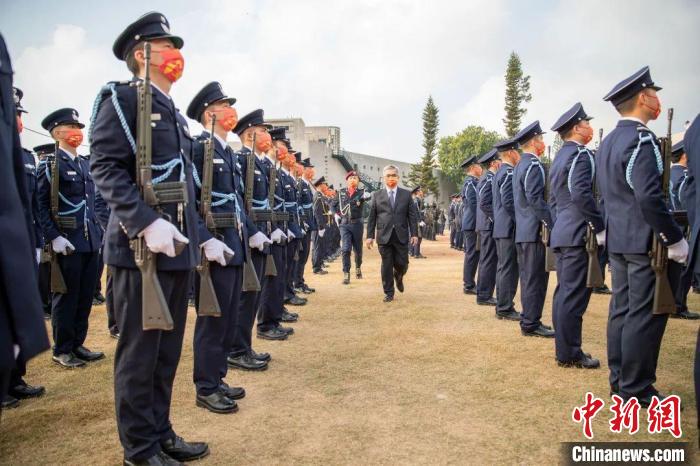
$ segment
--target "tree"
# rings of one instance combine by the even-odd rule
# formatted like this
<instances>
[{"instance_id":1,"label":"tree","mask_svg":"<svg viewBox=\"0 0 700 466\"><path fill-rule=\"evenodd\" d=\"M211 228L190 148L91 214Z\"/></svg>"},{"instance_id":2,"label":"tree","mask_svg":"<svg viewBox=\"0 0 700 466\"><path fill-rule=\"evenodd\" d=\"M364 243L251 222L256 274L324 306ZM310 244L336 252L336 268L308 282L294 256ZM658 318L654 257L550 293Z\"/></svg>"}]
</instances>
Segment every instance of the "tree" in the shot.
<instances>
[{"instance_id":1,"label":"tree","mask_svg":"<svg viewBox=\"0 0 700 466\"><path fill-rule=\"evenodd\" d=\"M553 142L551 146L551 154L548 154L551 159L549 162L553 160L557 153L561 148L563 144L563 141L559 133L556 133Z\"/></svg>"},{"instance_id":2,"label":"tree","mask_svg":"<svg viewBox=\"0 0 700 466\"><path fill-rule=\"evenodd\" d=\"M487 130L480 126L469 126L453 136L449 136L441 138L438 152L438 159L442 171L449 179L459 186L462 182L464 178L463 170L460 166L463 161L467 158L474 155L480 156L489 151L498 140L504 138L496 132Z\"/></svg>"},{"instance_id":3,"label":"tree","mask_svg":"<svg viewBox=\"0 0 700 466\"><path fill-rule=\"evenodd\" d=\"M508 62L505 77L506 84L505 99L505 117L503 120L507 136L512 137L519 131L522 119L527 110L524 108L523 104L531 101L530 86L529 80L530 76L523 75L522 66L519 56L515 52L511 52Z\"/></svg>"},{"instance_id":4,"label":"tree","mask_svg":"<svg viewBox=\"0 0 700 466\"><path fill-rule=\"evenodd\" d=\"M439 121L438 110L434 103L431 95L428 100L422 114L423 126L423 142L424 154L418 163L412 164L408 178L409 185L415 186L420 185L426 194L430 193L437 197L439 193L438 180L433 176L434 161L437 143L437 137Z\"/></svg>"}]
</instances>

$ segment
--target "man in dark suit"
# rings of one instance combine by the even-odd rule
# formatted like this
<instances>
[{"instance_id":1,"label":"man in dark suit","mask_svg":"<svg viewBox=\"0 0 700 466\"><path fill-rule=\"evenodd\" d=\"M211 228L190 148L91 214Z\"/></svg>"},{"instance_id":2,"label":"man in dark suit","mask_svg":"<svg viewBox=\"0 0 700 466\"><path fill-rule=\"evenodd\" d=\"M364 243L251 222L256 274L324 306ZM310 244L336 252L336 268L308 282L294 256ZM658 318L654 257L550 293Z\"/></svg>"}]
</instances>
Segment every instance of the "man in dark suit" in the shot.
<instances>
[{"instance_id":1,"label":"man in dark suit","mask_svg":"<svg viewBox=\"0 0 700 466\"><path fill-rule=\"evenodd\" d=\"M417 210L409 191L398 187L399 176L398 169L392 165L387 165L383 170L383 176L386 188L376 192L372 197L367 227L367 237L366 244L369 250L372 246L375 238L375 232L378 233L377 243L382 260L381 272L383 289L385 294L384 302L392 302L394 294L394 279L396 283L396 287L400 292L404 292L403 277L408 267L408 254L409 232L417 232ZM414 246L417 242L417 236L410 236L410 244Z\"/></svg>"}]
</instances>

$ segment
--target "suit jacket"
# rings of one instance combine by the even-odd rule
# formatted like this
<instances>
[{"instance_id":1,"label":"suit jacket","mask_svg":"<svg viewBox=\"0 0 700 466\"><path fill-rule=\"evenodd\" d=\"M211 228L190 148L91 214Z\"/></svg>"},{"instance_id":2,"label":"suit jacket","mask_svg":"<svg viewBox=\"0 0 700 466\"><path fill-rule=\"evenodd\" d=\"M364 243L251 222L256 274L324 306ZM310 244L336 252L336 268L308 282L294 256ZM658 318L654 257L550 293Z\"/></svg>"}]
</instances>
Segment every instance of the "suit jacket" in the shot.
<instances>
[{"instance_id":1,"label":"suit jacket","mask_svg":"<svg viewBox=\"0 0 700 466\"><path fill-rule=\"evenodd\" d=\"M491 231L493 227L493 219L494 215L493 206L493 201L492 182L495 174L488 170L484 174L477 185L478 203L476 218L476 229L479 231Z\"/></svg>"},{"instance_id":2,"label":"suit jacket","mask_svg":"<svg viewBox=\"0 0 700 466\"><path fill-rule=\"evenodd\" d=\"M367 224L367 239L375 239L375 232L378 234L377 243L381 245L389 243L393 231L395 230L400 244L407 244L409 240L409 232L417 232L417 210L415 204L412 200L410 192L397 186L394 207L392 210L387 190L383 189L375 192L372 197L370 205L370 211Z\"/></svg>"},{"instance_id":3,"label":"suit jacket","mask_svg":"<svg viewBox=\"0 0 700 466\"><path fill-rule=\"evenodd\" d=\"M520 161L514 170L513 179L513 194L515 210L516 228L515 239L516 243L540 241L540 227L544 221L551 229L553 224L548 205L544 198L546 178L545 169L538 158L534 154L523 153Z\"/></svg>"},{"instance_id":4,"label":"suit jacket","mask_svg":"<svg viewBox=\"0 0 700 466\"><path fill-rule=\"evenodd\" d=\"M477 192L477 187L476 187L478 180L472 176L467 176L463 184L461 193L463 201L463 211L461 221L461 231L474 231L476 227L478 197Z\"/></svg>"},{"instance_id":5,"label":"suit jacket","mask_svg":"<svg viewBox=\"0 0 700 466\"><path fill-rule=\"evenodd\" d=\"M493 232L493 238L498 239L514 238L515 228L515 217L512 175L513 177L513 167L504 162L495 175L492 182L492 191L494 219Z\"/></svg>"},{"instance_id":6,"label":"suit jacket","mask_svg":"<svg viewBox=\"0 0 700 466\"><path fill-rule=\"evenodd\" d=\"M0 236L0 274L2 278L0 289L0 372L15 368L14 343L20 346L19 358L25 361L50 347L43 317L43 311L38 291L37 270L33 242L34 235L31 214L30 202L25 185L26 178L18 132L12 84L13 70L3 37L0 34L0 187Z\"/></svg>"}]
</instances>

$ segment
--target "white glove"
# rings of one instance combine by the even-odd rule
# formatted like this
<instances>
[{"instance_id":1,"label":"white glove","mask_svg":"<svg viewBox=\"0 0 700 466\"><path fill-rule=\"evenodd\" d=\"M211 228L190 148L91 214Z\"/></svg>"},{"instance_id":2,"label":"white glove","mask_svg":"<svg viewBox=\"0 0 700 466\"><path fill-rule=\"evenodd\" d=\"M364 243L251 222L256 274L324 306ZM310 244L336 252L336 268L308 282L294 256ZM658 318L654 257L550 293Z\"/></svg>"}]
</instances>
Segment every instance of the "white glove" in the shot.
<instances>
[{"instance_id":1,"label":"white glove","mask_svg":"<svg viewBox=\"0 0 700 466\"><path fill-rule=\"evenodd\" d=\"M231 256L235 254L225 243L215 238L211 238L200 245L204 253L207 260L211 262L218 262L222 267L227 265L227 261L225 255L226 252Z\"/></svg>"},{"instance_id":2,"label":"white glove","mask_svg":"<svg viewBox=\"0 0 700 466\"><path fill-rule=\"evenodd\" d=\"M159 218L152 223L142 231L139 235L144 237L147 246L150 251L154 253L162 253L169 257L175 257L175 250L174 241L176 240L188 244L189 240L179 232L177 228L171 223L161 218Z\"/></svg>"},{"instance_id":3,"label":"white glove","mask_svg":"<svg viewBox=\"0 0 700 466\"><path fill-rule=\"evenodd\" d=\"M287 230L287 237L291 240L295 239L296 237L291 230Z\"/></svg>"},{"instance_id":4,"label":"white glove","mask_svg":"<svg viewBox=\"0 0 700 466\"><path fill-rule=\"evenodd\" d=\"M267 236L261 232L256 232L253 236L249 237L249 246L251 249L256 248L260 251L263 251L265 244L271 244L271 240Z\"/></svg>"},{"instance_id":5,"label":"white glove","mask_svg":"<svg viewBox=\"0 0 700 466\"><path fill-rule=\"evenodd\" d=\"M75 248L69 240L62 236L59 236L52 240L52 248L55 253L63 254L65 255L75 250Z\"/></svg>"},{"instance_id":6,"label":"white glove","mask_svg":"<svg viewBox=\"0 0 700 466\"><path fill-rule=\"evenodd\" d=\"M601 247L605 247L606 241L606 230L602 230L602 231L596 233L596 241L598 246Z\"/></svg>"},{"instance_id":7,"label":"white glove","mask_svg":"<svg viewBox=\"0 0 700 466\"><path fill-rule=\"evenodd\" d=\"M668 258L678 263L685 264L687 260L689 250L689 246L685 238L678 242L672 245L668 246Z\"/></svg>"},{"instance_id":8,"label":"white glove","mask_svg":"<svg viewBox=\"0 0 700 466\"><path fill-rule=\"evenodd\" d=\"M37 264L39 264L40 263L42 250L41 248L36 248L35 253L36 253L35 256Z\"/></svg>"},{"instance_id":9,"label":"white glove","mask_svg":"<svg viewBox=\"0 0 700 466\"><path fill-rule=\"evenodd\" d=\"M318 234L320 238L324 238L323 237L325 234L325 229L320 229L319 231L318 229Z\"/></svg>"},{"instance_id":10,"label":"white glove","mask_svg":"<svg viewBox=\"0 0 700 466\"><path fill-rule=\"evenodd\" d=\"M341 217L340 215L336 213L335 215L334 213L334 217L337 224L339 224L341 221Z\"/></svg>"},{"instance_id":11,"label":"white glove","mask_svg":"<svg viewBox=\"0 0 700 466\"><path fill-rule=\"evenodd\" d=\"M283 240L286 239L286 235L278 228L271 234L270 239L271 239L273 243L279 243Z\"/></svg>"},{"instance_id":12,"label":"white glove","mask_svg":"<svg viewBox=\"0 0 700 466\"><path fill-rule=\"evenodd\" d=\"M420 221L419 224L420 227L425 227L426 225L424 221Z\"/></svg>"},{"instance_id":13,"label":"white glove","mask_svg":"<svg viewBox=\"0 0 700 466\"><path fill-rule=\"evenodd\" d=\"M371 198L371 194L367 192L363 192L365 193L363 194L362 199L369 199Z\"/></svg>"}]
</instances>

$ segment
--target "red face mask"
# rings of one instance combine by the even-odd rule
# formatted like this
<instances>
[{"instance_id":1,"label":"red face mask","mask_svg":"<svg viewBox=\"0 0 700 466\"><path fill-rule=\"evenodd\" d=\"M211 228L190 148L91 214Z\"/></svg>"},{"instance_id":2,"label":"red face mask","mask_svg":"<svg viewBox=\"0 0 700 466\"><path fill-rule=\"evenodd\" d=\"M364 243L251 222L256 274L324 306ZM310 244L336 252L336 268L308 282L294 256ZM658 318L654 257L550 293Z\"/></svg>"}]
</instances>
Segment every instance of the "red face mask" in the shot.
<instances>
[{"instance_id":1,"label":"red face mask","mask_svg":"<svg viewBox=\"0 0 700 466\"><path fill-rule=\"evenodd\" d=\"M353 177L352 177L348 179L348 185L349 189L355 190L358 185L358 180Z\"/></svg>"},{"instance_id":2,"label":"red face mask","mask_svg":"<svg viewBox=\"0 0 700 466\"><path fill-rule=\"evenodd\" d=\"M535 150L537 156L541 156L544 154L546 146L545 145L543 141L539 140L535 140L534 142L534 146Z\"/></svg>"},{"instance_id":3,"label":"red face mask","mask_svg":"<svg viewBox=\"0 0 700 466\"><path fill-rule=\"evenodd\" d=\"M398 182L397 178L387 178L386 181L386 185L391 189L395 188L397 186Z\"/></svg>"},{"instance_id":4,"label":"red face mask","mask_svg":"<svg viewBox=\"0 0 700 466\"><path fill-rule=\"evenodd\" d=\"M17 121L18 133L22 133L23 129L23 123L21 118L19 115L16 117Z\"/></svg>"},{"instance_id":5,"label":"red face mask","mask_svg":"<svg viewBox=\"0 0 700 466\"><path fill-rule=\"evenodd\" d=\"M236 125L238 121L238 117L237 112L234 107L224 107L213 112L217 118L217 123L227 132L232 130Z\"/></svg>"},{"instance_id":6,"label":"red face mask","mask_svg":"<svg viewBox=\"0 0 700 466\"><path fill-rule=\"evenodd\" d=\"M61 135L64 141L73 148L77 148L82 143L83 139L83 134L81 129L77 128L69 128L62 131Z\"/></svg>"},{"instance_id":7,"label":"red face mask","mask_svg":"<svg viewBox=\"0 0 700 466\"><path fill-rule=\"evenodd\" d=\"M256 133L256 148L258 152L263 153L267 153L271 149L272 145L272 140L270 134L266 132Z\"/></svg>"},{"instance_id":8,"label":"red face mask","mask_svg":"<svg viewBox=\"0 0 700 466\"><path fill-rule=\"evenodd\" d=\"M594 133L593 128L589 126L585 127L581 126L579 132L584 139L584 143L582 144L587 145L593 139L593 135Z\"/></svg>"},{"instance_id":9,"label":"red face mask","mask_svg":"<svg viewBox=\"0 0 700 466\"><path fill-rule=\"evenodd\" d=\"M285 145L281 145L277 147L277 160L280 162L285 162L285 161L288 157L288 150Z\"/></svg>"},{"instance_id":10,"label":"red face mask","mask_svg":"<svg viewBox=\"0 0 700 466\"><path fill-rule=\"evenodd\" d=\"M644 101L642 105L643 105L649 109L653 112L654 112L653 120L657 119L661 112L661 105L660 101L658 97L645 94L643 94ZM656 105L652 107L646 103L646 98L652 99L656 101Z\"/></svg>"},{"instance_id":11,"label":"red face mask","mask_svg":"<svg viewBox=\"0 0 700 466\"><path fill-rule=\"evenodd\" d=\"M298 164L296 164L295 167L295 173L297 177L301 177L302 176L304 172L304 168L302 165Z\"/></svg>"},{"instance_id":12,"label":"red face mask","mask_svg":"<svg viewBox=\"0 0 700 466\"><path fill-rule=\"evenodd\" d=\"M184 59L179 49L165 49L158 52L162 59L162 63L158 67L161 72L169 81L174 82L178 80L182 76L184 68Z\"/></svg>"},{"instance_id":13,"label":"red face mask","mask_svg":"<svg viewBox=\"0 0 700 466\"><path fill-rule=\"evenodd\" d=\"M310 180L314 178L315 174L315 172L313 168L305 168L304 171L304 175L305 179Z\"/></svg>"}]
</instances>

